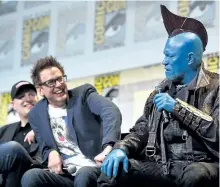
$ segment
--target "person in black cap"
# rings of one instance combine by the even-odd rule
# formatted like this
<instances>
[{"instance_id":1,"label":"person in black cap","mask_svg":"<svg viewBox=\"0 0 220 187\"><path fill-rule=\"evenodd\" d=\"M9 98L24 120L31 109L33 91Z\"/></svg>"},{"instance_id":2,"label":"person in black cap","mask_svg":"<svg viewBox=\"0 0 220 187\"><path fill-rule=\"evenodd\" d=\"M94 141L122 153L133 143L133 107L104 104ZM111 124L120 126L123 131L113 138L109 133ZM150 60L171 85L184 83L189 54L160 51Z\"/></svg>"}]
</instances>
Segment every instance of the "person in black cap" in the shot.
<instances>
[{"instance_id":1,"label":"person in black cap","mask_svg":"<svg viewBox=\"0 0 220 187\"><path fill-rule=\"evenodd\" d=\"M98 180L102 186L114 186L114 184L121 186L142 186L153 187L164 186L197 187L218 186L219 177L219 75L205 70L202 61L202 56L207 44L208 38L206 30L202 23L197 20L191 18L181 17L170 12L165 6L161 6L161 11L164 23L169 36L164 49L164 63L166 79L155 89L146 102L143 115L138 120L132 129L130 134L125 137L122 141L116 142L111 152L104 161L101 168L102 174Z\"/></svg>"},{"instance_id":2,"label":"person in black cap","mask_svg":"<svg viewBox=\"0 0 220 187\"><path fill-rule=\"evenodd\" d=\"M41 162L41 158L38 149L38 145L35 141L34 134L29 124L27 115L32 108L38 101L36 89L33 84L26 81L20 81L13 85L11 91L12 105L13 109L17 112L21 120L18 122L6 125L0 128L0 172L3 177L3 186L8 187L19 187L21 178L24 172L32 166L40 166Z\"/></svg>"}]
</instances>

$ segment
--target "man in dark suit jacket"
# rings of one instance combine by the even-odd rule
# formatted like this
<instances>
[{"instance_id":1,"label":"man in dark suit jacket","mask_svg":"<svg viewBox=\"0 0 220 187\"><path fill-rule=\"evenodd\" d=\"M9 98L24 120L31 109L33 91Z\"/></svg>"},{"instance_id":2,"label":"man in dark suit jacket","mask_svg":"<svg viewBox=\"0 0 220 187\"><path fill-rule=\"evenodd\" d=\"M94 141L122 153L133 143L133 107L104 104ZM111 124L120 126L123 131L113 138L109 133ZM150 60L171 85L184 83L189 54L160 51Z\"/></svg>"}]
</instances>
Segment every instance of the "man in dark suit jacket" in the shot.
<instances>
[{"instance_id":1,"label":"man in dark suit jacket","mask_svg":"<svg viewBox=\"0 0 220 187\"><path fill-rule=\"evenodd\" d=\"M32 110L29 114L29 120L41 147L44 163L48 165L48 171L39 169L33 169L26 172L22 179L22 187L45 186L65 186L84 187L96 183L96 180L90 175L91 171L86 169L84 166L95 166L93 168L100 166L105 157L111 150L114 143L120 139L121 113L115 104L97 93L95 88L91 85L87 84L78 87L68 91L66 83L66 76L63 67L52 57L46 57L38 61L35 65L32 71L32 79L40 95L44 97ZM77 171L73 176L69 174L73 173L67 168L69 175L64 173L63 167L71 168L71 166L75 166Z\"/></svg>"},{"instance_id":2,"label":"man in dark suit jacket","mask_svg":"<svg viewBox=\"0 0 220 187\"><path fill-rule=\"evenodd\" d=\"M34 165L38 165L42 162L40 154L38 150L38 144L34 140L34 134L28 122L28 118L27 116L32 107L36 104L37 100L37 96L35 87L30 83L26 81L18 81L12 88L11 93L12 101L12 105L13 109L17 112L19 116L21 121L11 124L3 126L0 130L0 173L3 177L3 186L8 187L16 187L20 186L20 181L23 174L29 167Z\"/></svg>"}]
</instances>

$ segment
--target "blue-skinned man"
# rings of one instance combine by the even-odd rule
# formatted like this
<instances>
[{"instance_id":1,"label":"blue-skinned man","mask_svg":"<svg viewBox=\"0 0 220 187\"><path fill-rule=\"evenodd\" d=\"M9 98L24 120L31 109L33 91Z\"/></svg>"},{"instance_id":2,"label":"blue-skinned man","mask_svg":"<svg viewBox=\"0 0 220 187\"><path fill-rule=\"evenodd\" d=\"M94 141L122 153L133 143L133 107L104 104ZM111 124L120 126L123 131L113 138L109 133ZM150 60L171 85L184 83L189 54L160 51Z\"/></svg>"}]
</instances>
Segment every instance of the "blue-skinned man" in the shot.
<instances>
[{"instance_id":1,"label":"blue-skinned man","mask_svg":"<svg viewBox=\"0 0 220 187\"><path fill-rule=\"evenodd\" d=\"M126 136L123 140L116 143L111 153L107 156L102 165L101 169L102 173L101 178L106 175L110 180L99 180L101 184L117 185L122 186L145 186L150 187L169 186L193 187L218 186L219 154L219 75L208 71L204 69L202 61L202 55L207 44L208 38L205 27L197 20L178 16L169 11L165 6L161 6L161 11L165 26L169 36L164 49L164 58L163 62L166 78L149 97L146 102L143 115L138 120L132 129L130 134Z\"/></svg>"}]
</instances>

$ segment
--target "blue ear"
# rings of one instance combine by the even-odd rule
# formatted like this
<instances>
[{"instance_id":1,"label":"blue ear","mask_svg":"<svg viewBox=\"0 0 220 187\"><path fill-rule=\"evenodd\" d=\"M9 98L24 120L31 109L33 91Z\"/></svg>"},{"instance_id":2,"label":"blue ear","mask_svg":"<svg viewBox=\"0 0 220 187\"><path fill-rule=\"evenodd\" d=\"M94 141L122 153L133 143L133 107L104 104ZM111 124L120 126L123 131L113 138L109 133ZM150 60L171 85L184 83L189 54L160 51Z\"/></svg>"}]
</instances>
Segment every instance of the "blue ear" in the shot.
<instances>
[{"instance_id":1,"label":"blue ear","mask_svg":"<svg viewBox=\"0 0 220 187\"><path fill-rule=\"evenodd\" d=\"M193 52L190 52L188 55L188 65L190 66L194 64L196 60L195 61L195 56Z\"/></svg>"}]
</instances>

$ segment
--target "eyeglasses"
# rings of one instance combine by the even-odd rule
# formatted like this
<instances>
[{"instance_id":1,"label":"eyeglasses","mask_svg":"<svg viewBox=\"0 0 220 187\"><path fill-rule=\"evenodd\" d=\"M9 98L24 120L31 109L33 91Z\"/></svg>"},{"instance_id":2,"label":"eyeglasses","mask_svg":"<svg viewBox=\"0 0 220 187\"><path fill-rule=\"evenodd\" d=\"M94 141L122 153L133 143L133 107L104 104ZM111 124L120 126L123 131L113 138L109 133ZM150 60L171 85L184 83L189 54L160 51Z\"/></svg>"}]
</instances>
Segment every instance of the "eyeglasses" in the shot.
<instances>
[{"instance_id":1,"label":"eyeglasses","mask_svg":"<svg viewBox=\"0 0 220 187\"><path fill-rule=\"evenodd\" d=\"M61 76L60 76L54 79L51 79L42 83L39 84L39 86L42 86L43 85L51 88L55 86L57 81L61 84L67 81L67 76L65 75Z\"/></svg>"}]
</instances>

